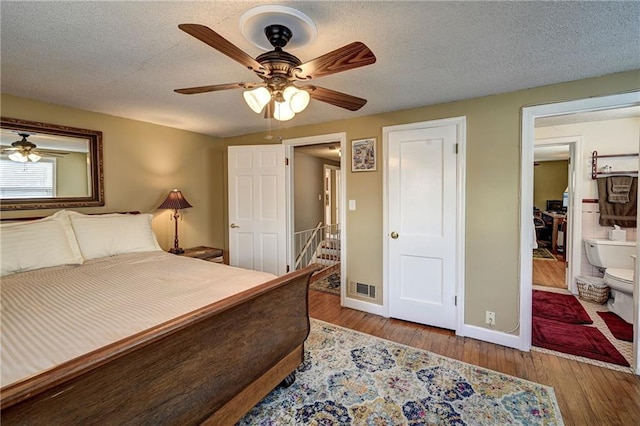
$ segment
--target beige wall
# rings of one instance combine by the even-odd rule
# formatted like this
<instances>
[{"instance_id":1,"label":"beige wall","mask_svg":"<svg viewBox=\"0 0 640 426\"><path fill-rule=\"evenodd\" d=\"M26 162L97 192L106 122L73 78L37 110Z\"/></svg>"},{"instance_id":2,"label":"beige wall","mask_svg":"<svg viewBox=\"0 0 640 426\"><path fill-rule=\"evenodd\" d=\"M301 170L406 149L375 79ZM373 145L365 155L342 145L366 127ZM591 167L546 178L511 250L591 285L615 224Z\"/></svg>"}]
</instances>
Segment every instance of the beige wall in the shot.
<instances>
[{"instance_id":1,"label":"beige wall","mask_svg":"<svg viewBox=\"0 0 640 426\"><path fill-rule=\"evenodd\" d=\"M295 152L294 167L294 231L296 232L315 228L318 222L324 222L324 207L322 198L324 190L323 183L323 166L325 161L320 158L307 155L299 152Z\"/></svg>"},{"instance_id":2,"label":"beige wall","mask_svg":"<svg viewBox=\"0 0 640 426\"><path fill-rule=\"evenodd\" d=\"M79 152L71 152L61 157L56 159L56 195L59 197L86 197L92 195L89 191L88 176L87 154Z\"/></svg>"},{"instance_id":3,"label":"beige wall","mask_svg":"<svg viewBox=\"0 0 640 426\"><path fill-rule=\"evenodd\" d=\"M208 136L108 115L39 102L3 94L1 98L2 116L103 131L105 191L105 206L100 208L80 208L75 210L85 213L94 212L109 212L137 210L154 214L153 226L161 246L166 249L173 245L174 223L170 221L170 211L155 210L172 188L179 188L194 207L183 212L183 218L179 224L181 246L210 245L220 247L224 246L223 212L227 206L222 202L223 186L222 145L221 140ZM30 210L18 212L3 212L1 217L25 217L50 214L49 210Z\"/></svg>"},{"instance_id":4,"label":"beige wall","mask_svg":"<svg viewBox=\"0 0 640 426\"><path fill-rule=\"evenodd\" d=\"M466 198L465 309L465 323L484 327L484 315L487 310L497 312L497 330L517 333L519 294L518 270L519 264L519 180L520 172L521 108L525 106L579 99L640 89L640 71L629 72L480 98L376 115L280 130L276 135L286 139L341 132L346 132L348 140L377 137L380 166L376 172L362 173L346 173L347 199L356 199L358 209L346 213L347 239L347 280L375 284L382 288L383 235L382 230L382 128L386 126L461 116L467 116ZM225 139L226 145L256 144L263 143L266 132ZM381 303L382 290L377 301ZM349 158L349 151L342 154ZM350 170L350 164L342 165Z\"/></svg>"},{"instance_id":5,"label":"beige wall","mask_svg":"<svg viewBox=\"0 0 640 426\"><path fill-rule=\"evenodd\" d=\"M568 184L568 160L560 161L545 161L534 167L534 206L541 210L546 210L546 200L562 200L563 193Z\"/></svg>"},{"instance_id":6,"label":"beige wall","mask_svg":"<svg viewBox=\"0 0 640 426\"><path fill-rule=\"evenodd\" d=\"M286 139L346 131L348 140L377 137L379 166L377 171L365 173L346 173L346 199L356 199L358 210L346 212L347 240L347 280L382 285L382 184L382 127L387 126L461 116L467 116L466 188L465 323L484 327L484 313L488 310L496 312L497 323L495 329L517 333L519 296L518 267L519 232L520 120L522 107L640 89L640 71L635 71L504 94L401 111L280 130L273 133ZM172 187L180 187L194 208L188 210L181 225L181 241L183 246L208 243L218 246L223 239L227 248L227 226L226 153L215 138L115 117L30 101L2 95L2 115L100 130L104 132L105 152L106 206L102 209L85 209L95 211L141 210L153 211ZM167 213L157 213L154 226L163 247L171 244L172 226ZM222 145L262 144L267 132L225 139ZM350 170L348 159L342 166ZM19 212L25 217L34 212ZM193 155L204 150L207 155ZM382 303L380 290L377 302ZM342 154L349 159L349 151Z\"/></svg>"}]
</instances>

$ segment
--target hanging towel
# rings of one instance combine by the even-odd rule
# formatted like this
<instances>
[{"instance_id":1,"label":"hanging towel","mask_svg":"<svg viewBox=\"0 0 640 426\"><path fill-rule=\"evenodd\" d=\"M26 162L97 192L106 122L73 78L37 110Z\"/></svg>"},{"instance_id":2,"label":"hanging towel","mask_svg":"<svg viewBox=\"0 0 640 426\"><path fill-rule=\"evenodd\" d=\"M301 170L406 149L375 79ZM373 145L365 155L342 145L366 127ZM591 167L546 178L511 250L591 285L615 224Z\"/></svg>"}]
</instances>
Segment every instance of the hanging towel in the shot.
<instances>
[{"instance_id":1,"label":"hanging towel","mask_svg":"<svg viewBox=\"0 0 640 426\"><path fill-rule=\"evenodd\" d=\"M633 177L629 176L612 176L606 178L607 182L607 186L608 200L609 203L627 203L631 200L629 196L631 189L631 185Z\"/></svg>"},{"instance_id":2,"label":"hanging towel","mask_svg":"<svg viewBox=\"0 0 640 426\"><path fill-rule=\"evenodd\" d=\"M608 195L608 178L597 178L598 197L600 214L599 223L602 226L609 226L618 225L625 228L637 228L637 196L638 192L637 185L637 177L630 177L631 181L629 193L629 201L624 203L620 202L613 203L609 202Z\"/></svg>"}]
</instances>

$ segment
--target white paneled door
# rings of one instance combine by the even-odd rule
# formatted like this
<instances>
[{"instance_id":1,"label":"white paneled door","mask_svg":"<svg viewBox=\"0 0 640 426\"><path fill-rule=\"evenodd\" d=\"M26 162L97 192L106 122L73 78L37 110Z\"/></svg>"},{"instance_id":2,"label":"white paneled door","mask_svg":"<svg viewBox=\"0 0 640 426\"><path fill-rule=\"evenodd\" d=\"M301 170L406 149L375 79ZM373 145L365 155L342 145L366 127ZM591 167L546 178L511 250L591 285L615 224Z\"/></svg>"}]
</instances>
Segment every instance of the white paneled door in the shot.
<instances>
[{"instance_id":1,"label":"white paneled door","mask_svg":"<svg viewBox=\"0 0 640 426\"><path fill-rule=\"evenodd\" d=\"M388 255L389 313L391 317L449 329L456 329L456 308L455 304L456 284L457 222L457 126L453 124L444 124L438 127L430 127L391 131L388 136L388 194Z\"/></svg>"},{"instance_id":2,"label":"white paneled door","mask_svg":"<svg viewBox=\"0 0 640 426\"><path fill-rule=\"evenodd\" d=\"M286 221L285 178L285 150L283 145L259 145L257 146L232 146L228 148L229 235L229 259L232 266L268 272L278 275L286 274Z\"/></svg>"}]
</instances>

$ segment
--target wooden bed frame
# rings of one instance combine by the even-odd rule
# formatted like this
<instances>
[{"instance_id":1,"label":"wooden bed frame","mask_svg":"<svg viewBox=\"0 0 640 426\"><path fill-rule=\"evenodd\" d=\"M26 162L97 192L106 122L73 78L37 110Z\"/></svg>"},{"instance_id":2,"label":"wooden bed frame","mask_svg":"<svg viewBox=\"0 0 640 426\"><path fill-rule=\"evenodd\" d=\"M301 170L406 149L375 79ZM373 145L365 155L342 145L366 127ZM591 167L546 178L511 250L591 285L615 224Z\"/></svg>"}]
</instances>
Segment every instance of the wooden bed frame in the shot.
<instances>
[{"instance_id":1,"label":"wooden bed frame","mask_svg":"<svg viewBox=\"0 0 640 426\"><path fill-rule=\"evenodd\" d=\"M308 311L308 280L317 267L312 265L260 285L83 356L1 389L1 420L3 425L20 424L177 424L181 425L200 424L221 425L234 424L258 402L280 383L292 384L295 370L303 360L303 344L310 330Z\"/></svg>"}]
</instances>

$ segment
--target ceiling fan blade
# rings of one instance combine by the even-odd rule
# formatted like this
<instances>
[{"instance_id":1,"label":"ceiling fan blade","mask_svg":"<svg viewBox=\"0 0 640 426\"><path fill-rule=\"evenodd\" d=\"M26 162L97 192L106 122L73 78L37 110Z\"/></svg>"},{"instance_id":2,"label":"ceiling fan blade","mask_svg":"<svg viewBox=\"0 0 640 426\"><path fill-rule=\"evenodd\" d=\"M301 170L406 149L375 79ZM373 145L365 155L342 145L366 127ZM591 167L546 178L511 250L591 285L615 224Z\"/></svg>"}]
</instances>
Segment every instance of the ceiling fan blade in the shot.
<instances>
[{"instance_id":1,"label":"ceiling fan blade","mask_svg":"<svg viewBox=\"0 0 640 426\"><path fill-rule=\"evenodd\" d=\"M360 42L354 42L302 64L294 69L292 73L295 78L299 80L307 80L337 73L364 66L375 63L376 58L372 51L364 44Z\"/></svg>"},{"instance_id":2,"label":"ceiling fan blade","mask_svg":"<svg viewBox=\"0 0 640 426\"><path fill-rule=\"evenodd\" d=\"M212 85L195 87L179 89L175 89L174 92L182 94L196 94L209 92L240 88L250 89L258 86L262 84L249 83L239 82L240 83L235 83Z\"/></svg>"},{"instance_id":3,"label":"ceiling fan blade","mask_svg":"<svg viewBox=\"0 0 640 426\"><path fill-rule=\"evenodd\" d=\"M56 153L46 152L37 151L31 153L42 157L51 158L64 158L64 155L66 155L66 152L65 154L61 153Z\"/></svg>"},{"instance_id":4,"label":"ceiling fan blade","mask_svg":"<svg viewBox=\"0 0 640 426\"><path fill-rule=\"evenodd\" d=\"M259 74L265 74L266 72L262 65L253 58L233 44L206 26L198 24L181 24L177 26L185 32L205 43L236 61L255 72Z\"/></svg>"},{"instance_id":5,"label":"ceiling fan blade","mask_svg":"<svg viewBox=\"0 0 640 426\"><path fill-rule=\"evenodd\" d=\"M69 152L65 152L52 150L42 149L36 149L35 151L31 151L39 155L51 156L55 156L62 157L69 154Z\"/></svg>"},{"instance_id":6,"label":"ceiling fan blade","mask_svg":"<svg viewBox=\"0 0 640 426\"><path fill-rule=\"evenodd\" d=\"M316 86L304 86L300 89L308 90L311 98L353 111L358 110L366 104L367 100L340 92Z\"/></svg>"}]
</instances>

